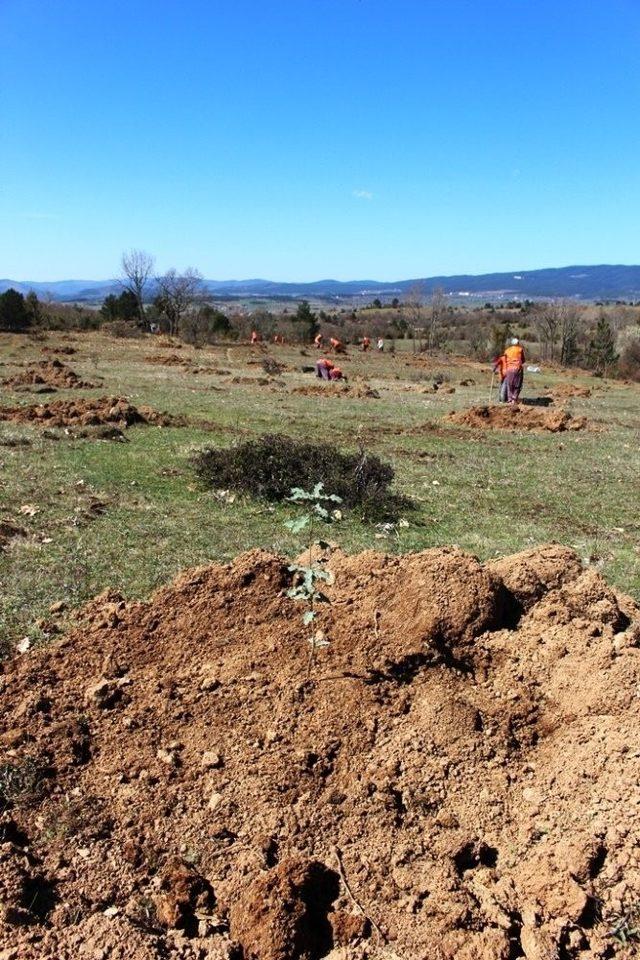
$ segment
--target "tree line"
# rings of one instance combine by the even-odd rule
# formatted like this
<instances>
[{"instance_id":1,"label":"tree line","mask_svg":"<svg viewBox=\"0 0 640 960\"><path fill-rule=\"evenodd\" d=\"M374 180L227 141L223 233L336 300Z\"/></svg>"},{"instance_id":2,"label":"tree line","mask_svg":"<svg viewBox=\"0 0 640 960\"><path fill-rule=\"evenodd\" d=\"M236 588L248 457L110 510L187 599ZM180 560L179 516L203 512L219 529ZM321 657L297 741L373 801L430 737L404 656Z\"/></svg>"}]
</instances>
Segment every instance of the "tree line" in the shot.
<instances>
[{"instance_id":1,"label":"tree line","mask_svg":"<svg viewBox=\"0 0 640 960\"><path fill-rule=\"evenodd\" d=\"M226 311L211 302L199 271L190 267L182 272L172 268L159 275L154 270L154 258L143 250L132 250L122 254L119 292L108 295L99 309L59 303L47 298L40 300L33 291L26 295L11 289L0 295L0 330L18 332L48 328L92 329L102 326L116 334L130 336L154 329L198 345L224 339L245 339L255 329L265 341L275 337L309 343L320 329L327 335L356 343L363 335L386 337L392 350L395 339L410 340L414 353L443 351L489 360L501 353L508 338L517 334L529 347L530 357L567 366L582 366L602 375L618 374L640 380L640 308L626 304L588 305L565 299L470 307L452 304L441 289L426 295L418 283L401 302L397 298L385 306L378 298L361 306L315 311L307 301L273 312L263 307L250 311L235 306Z\"/></svg>"}]
</instances>

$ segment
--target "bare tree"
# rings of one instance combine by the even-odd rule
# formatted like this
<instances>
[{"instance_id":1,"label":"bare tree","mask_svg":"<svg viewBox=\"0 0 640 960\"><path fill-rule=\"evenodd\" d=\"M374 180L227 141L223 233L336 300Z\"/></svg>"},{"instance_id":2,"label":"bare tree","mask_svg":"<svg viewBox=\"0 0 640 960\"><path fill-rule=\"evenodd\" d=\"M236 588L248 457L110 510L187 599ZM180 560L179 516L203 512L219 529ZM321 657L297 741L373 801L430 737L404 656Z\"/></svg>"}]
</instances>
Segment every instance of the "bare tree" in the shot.
<instances>
[{"instance_id":1,"label":"bare tree","mask_svg":"<svg viewBox=\"0 0 640 960\"><path fill-rule=\"evenodd\" d=\"M428 338L428 349L431 353L438 345L438 341L440 329L446 307L446 296L443 288L435 288L432 293L430 304L430 312Z\"/></svg>"},{"instance_id":2,"label":"bare tree","mask_svg":"<svg viewBox=\"0 0 640 960\"><path fill-rule=\"evenodd\" d=\"M568 366L575 362L578 354L578 338L581 312L579 305L570 300L562 300L557 303L559 318L560 352L560 362L562 366Z\"/></svg>"},{"instance_id":3,"label":"bare tree","mask_svg":"<svg viewBox=\"0 0 640 960\"><path fill-rule=\"evenodd\" d=\"M424 290L422 282L418 281L408 290L408 294L406 298L403 302L401 310L402 316L411 332L413 343L413 353L419 352L423 349L423 345L420 340L416 344L416 338L418 333L423 334L423 324L424 320L423 313Z\"/></svg>"},{"instance_id":4,"label":"bare tree","mask_svg":"<svg viewBox=\"0 0 640 960\"><path fill-rule=\"evenodd\" d=\"M534 313L534 323L538 336L541 347L541 352L544 359L551 360L555 360L555 346L558 342L560 327L560 314L557 301L550 301L540 305Z\"/></svg>"},{"instance_id":5,"label":"bare tree","mask_svg":"<svg viewBox=\"0 0 640 960\"><path fill-rule=\"evenodd\" d=\"M145 291L152 273L154 265L154 258L143 250L132 249L122 254L121 264L123 276L120 281L121 286L135 296L138 310L139 323L144 324L145 320L144 305L144 299Z\"/></svg>"},{"instance_id":6,"label":"bare tree","mask_svg":"<svg viewBox=\"0 0 640 960\"><path fill-rule=\"evenodd\" d=\"M158 295L155 302L159 310L166 318L169 324L169 331L171 335L178 335L180 331L180 323L182 318L198 299L202 284L202 276L196 269L188 268L182 273L178 273L173 267L162 276L155 278L158 285Z\"/></svg>"}]
</instances>

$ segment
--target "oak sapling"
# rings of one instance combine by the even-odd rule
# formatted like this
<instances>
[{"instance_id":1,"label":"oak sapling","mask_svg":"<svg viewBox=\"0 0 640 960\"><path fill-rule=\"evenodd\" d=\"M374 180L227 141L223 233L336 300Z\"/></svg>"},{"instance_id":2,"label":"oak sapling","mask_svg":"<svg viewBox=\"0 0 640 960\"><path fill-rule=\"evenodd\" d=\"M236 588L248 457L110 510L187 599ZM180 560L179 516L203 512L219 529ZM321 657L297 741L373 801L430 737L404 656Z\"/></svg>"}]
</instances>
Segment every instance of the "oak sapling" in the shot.
<instances>
[{"instance_id":1,"label":"oak sapling","mask_svg":"<svg viewBox=\"0 0 640 960\"><path fill-rule=\"evenodd\" d=\"M326 541L314 539L317 523L330 524L342 518L338 508L330 509L326 505L339 504L343 501L338 495L323 493L323 482L318 482L310 492L298 487L292 488L290 496L288 500L302 507L304 512L294 519L285 522L285 526L293 533L297 534L304 530L308 530L307 543L308 564L291 564L288 568L297 578L295 585L288 590L287 594L290 598L305 603L307 608L301 617L304 627L313 627L318 614L317 604L329 602L328 597L318 588L321 583L332 583L333 575L314 562L313 553L315 546L325 550L328 545ZM317 649L327 646L328 642L323 631L312 629L307 639L310 646L310 651L307 674L308 679L312 669Z\"/></svg>"}]
</instances>

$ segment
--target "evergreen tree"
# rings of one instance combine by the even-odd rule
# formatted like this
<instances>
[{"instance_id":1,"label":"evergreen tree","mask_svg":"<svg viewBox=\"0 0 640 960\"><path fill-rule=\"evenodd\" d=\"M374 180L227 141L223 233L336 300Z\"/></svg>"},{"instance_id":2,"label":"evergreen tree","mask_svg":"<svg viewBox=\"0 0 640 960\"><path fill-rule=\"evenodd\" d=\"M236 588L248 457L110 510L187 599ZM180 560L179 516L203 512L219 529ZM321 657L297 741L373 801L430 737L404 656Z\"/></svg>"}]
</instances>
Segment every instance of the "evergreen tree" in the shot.
<instances>
[{"instance_id":1,"label":"evergreen tree","mask_svg":"<svg viewBox=\"0 0 640 960\"><path fill-rule=\"evenodd\" d=\"M610 372L617 362L618 358L615 349L615 337L605 314L601 313L598 319L595 333L589 344L587 352L587 363L597 376L603 376Z\"/></svg>"},{"instance_id":2,"label":"evergreen tree","mask_svg":"<svg viewBox=\"0 0 640 960\"><path fill-rule=\"evenodd\" d=\"M316 314L312 310L307 300L302 300L298 306L296 313L292 319L299 324L303 332L303 340L310 341L318 333L319 327Z\"/></svg>"},{"instance_id":3,"label":"evergreen tree","mask_svg":"<svg viewBox=\"0 0 640 960\"><path fill-rule=\"evenodd\" d=\"M26 303L23 295L11 287L4 293L0 295L0 330L12 332L20 332L28 329L31 323L31 315Z\"/></svg>"}]
</instances>

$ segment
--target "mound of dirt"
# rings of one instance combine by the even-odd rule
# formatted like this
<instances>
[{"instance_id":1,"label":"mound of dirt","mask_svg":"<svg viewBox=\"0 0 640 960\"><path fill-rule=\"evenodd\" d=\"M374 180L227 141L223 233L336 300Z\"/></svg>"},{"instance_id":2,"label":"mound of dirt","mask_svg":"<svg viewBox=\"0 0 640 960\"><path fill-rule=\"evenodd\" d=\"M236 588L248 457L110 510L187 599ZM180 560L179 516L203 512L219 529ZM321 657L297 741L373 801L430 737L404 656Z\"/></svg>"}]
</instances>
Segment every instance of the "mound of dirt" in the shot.
<instances>
[{"instance_id":1,"label":"mound of dirt","mask_svg":"<svg viewBox=\"0 0 640 960\"><path fill-rule=\"evenodd\" d=\"M591 389L573 384L557 384L548 390L547 395L554 399L587 398L591 397Z\"/></svg>"},{"instance_id":2,"label":"mound of dirt","mask_svg":"<svg viewBox=\"0 0 640 960\"><path fill-rule=\"evenodd\" d=\"M504 404L499 406L476 406L449 414L447 418L450 422L475 428L486 429L494 429L560 432L570 430L581 430L587 428L587 420L583 417L575 417L565 410L549 410L533 406L511 405Z\"/></svg>"},{"instance_id":3,"label":"mound of dirt","mask_svg":"<svg viewBox=\"0 0 640 960\"><path fill-rule=\"evenodd\" d=\"M24 371L10 378L4 380L4 385L14 389L27 389L33 386L44 386L56 389L92 389L96 384L83 380L70 368L57 359L40 361L29 365Z\"/></svg>"},{"instance_id":4,"label":"mound of dirt","mask_svg":"<svg viewBox=\"0 0 640 960\"><path fill-rule=\"evenodd\" d=\"M158 412L147 406L136 407L123 398L111 397L102 397L93 399L67 400L54 401L50 403L26 406L0 408L0 420L21 423L31 423L45 427L93 427L105 425L113 425L121 429L137 424L151 424L159 426L184 426L187 422L186 418Z\"/></svg>"},{"instance_id":5,"label":"mound of dirt","mask_svg":"<svg viewBox=\"0 0 640 960\"><path fill-rule=\"evenodd\" d=\"M187 366L191 363L188 358L181 357L174 353L175 354L161 355L157 354L146 356L143 361L147 364L169 366L175 365L182 366Z\"/></svg>"},{"instance_id":6,"label":"mound of dirt","mask_svg":"<svg viewBox=\"0 0 640 960\"><path fill-rule=\"evenodd\" d=\"M4 664L0 789L5 809L0 818L0 944L15 960L68 960L81 956L134 960L226 958L240 954L247 960L319 960L323 957L490 960L612 957L617 943L611 932L632 921L640 882L640 850L633 825L640 814L640 609L613 591L569 550L552 545L484 565L456 548L398 557L369 552L349 558L336 551L327 561L336 577L316 625L327 639L307 677L309 647L300 604L286 596L292 579L286 559L255 550L229 564L188 570L144 604L107 592L85 607L77 628L57 643Z\"/></svg>"},{"instance_id":7,"label":"mound of dirt","mask_svg":"<svg viewBox=\"0 0 640 960\"><path fill-rule=\"evenodd\" d=\"M292 388L291 393L304 396L319 396L364 399L368 398L379 399L381 394L365 381L356 381L352 383L338 382L328 382L324 381Z\"/></svg>"},{"instance_id":8,"label":"mound of dirt","mask_svg":"<svg viewBox=\"0 0 640 960\"><path fill-rule=\"evenodd\" d=\"M42 347L42 353L50 353L66 355L72 355L78 352L75 347L64 345L62 346L46 346Z\"/></svg>"}]
</instances>

